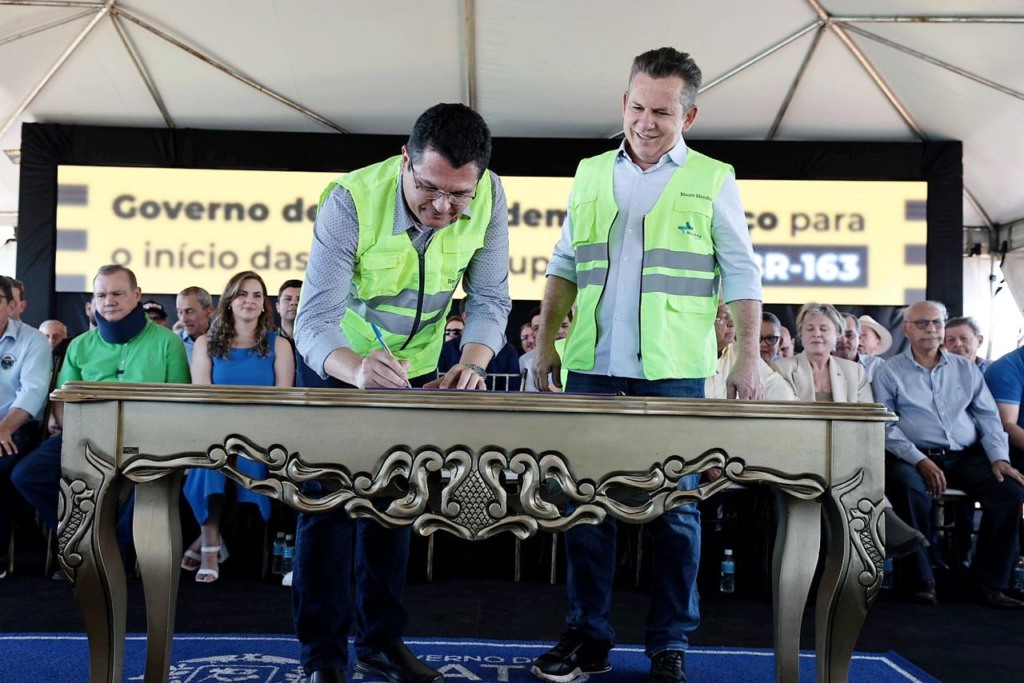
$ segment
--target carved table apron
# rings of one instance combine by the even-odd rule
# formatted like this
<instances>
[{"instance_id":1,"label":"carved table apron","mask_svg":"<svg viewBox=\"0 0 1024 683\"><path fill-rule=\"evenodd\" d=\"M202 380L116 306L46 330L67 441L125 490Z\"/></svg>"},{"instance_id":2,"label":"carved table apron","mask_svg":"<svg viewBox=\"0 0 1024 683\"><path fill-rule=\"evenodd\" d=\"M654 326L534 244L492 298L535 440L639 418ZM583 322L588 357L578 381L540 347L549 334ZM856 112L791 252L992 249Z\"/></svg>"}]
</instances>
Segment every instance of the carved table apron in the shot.
<instances>
[{"instance_id":1,"label":"carved table apron","mask_svg":"<svg viewBox=\"0 0 1024 683\"><path fill-rule=\"evenodd\" d=\"M797 681L800 624L818 556L822 509L830 531L826 566L817 592L816 639L818 681L845 681L857 635L880 587L884 542L882 523L884 423L895 417L878 404L821 404L463 392L272 389L74 382L53 394L65 403L59 538L61 567L74 587L89 638L91 683L121 683L126 619L125 575L114 534L117 503L126 485L136 485L135 540L147 609L146 683L167 682L182 546L177 500L185 468L215 468L242 485L310 513L340 506L350 514L390 525L410 525L422 535L444 530L467 539L482 539L504 530L525 538L539 530L559 531L612 516L627 522L648 522L669 508L708 498L734 482L767 484L779 492L779 524L773 562L774 627L777 680ZM683 475L722 466L725 477L694 490L676 489ZM240 456L266 464L267 480L252 480L235 467ZM300 485L314 478L326 484L331 494L317 500L304 497ZM570 515L550 497L552 488L561 490L561 500L575 502ZM372 501L387 496L391 503L379 511Z\"/></svg>"}]
</instances>

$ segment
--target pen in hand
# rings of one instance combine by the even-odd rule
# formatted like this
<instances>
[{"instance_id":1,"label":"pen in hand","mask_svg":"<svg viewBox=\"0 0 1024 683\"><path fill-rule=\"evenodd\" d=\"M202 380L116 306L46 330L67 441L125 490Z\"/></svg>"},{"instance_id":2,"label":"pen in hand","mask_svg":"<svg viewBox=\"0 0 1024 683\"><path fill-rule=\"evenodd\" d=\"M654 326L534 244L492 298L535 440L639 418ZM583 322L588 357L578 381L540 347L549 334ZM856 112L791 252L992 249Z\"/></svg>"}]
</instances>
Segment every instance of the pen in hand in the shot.
<instances>
[{"instance_id":1,"label":"pen in hand","mask_svg":"<svg viewBox=\"0 0 1024 683\"><path fill-rule=\"evenodd\" d=\"M371 327L378 342L382 348L390 357L394 358L394 355L383 338L380 330L376 324L371 322ZM405 383L407 388L413 387L407 378Z\"/></svg>"}]
</instances>

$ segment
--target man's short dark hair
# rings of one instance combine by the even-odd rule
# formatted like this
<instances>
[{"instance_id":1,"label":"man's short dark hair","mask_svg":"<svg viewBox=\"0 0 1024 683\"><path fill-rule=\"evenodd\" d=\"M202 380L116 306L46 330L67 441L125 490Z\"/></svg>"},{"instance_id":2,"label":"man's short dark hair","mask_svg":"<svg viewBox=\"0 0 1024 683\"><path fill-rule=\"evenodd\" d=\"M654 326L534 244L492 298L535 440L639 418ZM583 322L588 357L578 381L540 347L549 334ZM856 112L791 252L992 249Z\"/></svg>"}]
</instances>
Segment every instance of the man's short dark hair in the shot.
<instances>
[{"instance_id":1,"label":"man's short dark hair","mask_svg":"<svg viewBox=\"0 0 1024 683\"><path fill-rule=\"evenodd\" d=\"M20 299L24 301L26 297L25 296L26 288L25 283L15 278L11 278L12 285L19 291Z\"/></svg>"},{"instance_id":2,"label":"man's short dark hair","mask_svg":"<svg viewBox=\"0 0 1024 683\"><path fill-rule=\"evenodd\" d=\"M702 72L693 59L688 53L678 51L670 47L662 47L638 55L634 60L629 79L630 86L637 73L643 73L652 78L666 78L675 76L682 78L685 84L681 98L681 102L685 111L689 111L694 104L702 82Z\"/></svg>"},{"instance_id":3,"label":"man's short dark hair","mask_svg":"<svg viewBox=\"0 0 1024 683\"><path fill-rule=\"evenodd\" d=\"M762 316L762 322L771 323L777 330L781 330L782 325L780 319L774 314L768 311L763 311Z\"/></svg>"},{"instance_id":4,"label":"man's short dark hair","mask_svg":"<svg viewBox=\"0 0 1024 683\"><path fill-rule=\"evenodd\" d=\"M457 103L441 103L429 108L417 119L407 143L407 149L414 165L419 161L428 147L441 155L452 167L457 169L471 163L477 166L481 176L488 166L491 153L491 135L488 127L482 117L468 106Z\"/></svg>"},{"instance_id":5,"label":"man's short dark hair","mask_svg":"<svg viewBox=\"0 0 1024 683\"><path fill-rule=\"evenodd\" d=\"M138 282L136 276L132 270L124 266L117 264L109 264L99 268L95 276L93 281L101 275L107 277L120 273L125 273L128 277L130 285L133 290L138 288Z\"/></svg>"},{"instance_id":6,"label":"man's short dark hair","mask_svg":"<svg viewBox=\"0 0 1024 683\"><path fill-rule=\"evenodd\" d=\"M947 330L952 327L962 326L964 325L968 326L976 337L982 335L982 330L979 324L970 316L962 316L951 318L947 321L945 326Z\"/></svg>"},{"instance_id":7,"label":"man's short dark hair","mask_svg":"<svg viewBox=\"0 0 1024 683\"><path fill-rule=\"evenodd\" d=\"M14 279L7 276L0 276L0 294L8 300L6 301L11 301L13 297Z\"/></svg>"},{"instance_id":8,"label":"man's short dark hair","mask_svg":"<svg viewBox=\"0 0 1024 683\"><path fill-rule=\"evenodd\" d=\"M294 279L290 279L282 283L278 291L278 297L280 297L284 290L291 288L297 288L301 289L303 282L302 280Z\"/></svg>"}]
</instances>

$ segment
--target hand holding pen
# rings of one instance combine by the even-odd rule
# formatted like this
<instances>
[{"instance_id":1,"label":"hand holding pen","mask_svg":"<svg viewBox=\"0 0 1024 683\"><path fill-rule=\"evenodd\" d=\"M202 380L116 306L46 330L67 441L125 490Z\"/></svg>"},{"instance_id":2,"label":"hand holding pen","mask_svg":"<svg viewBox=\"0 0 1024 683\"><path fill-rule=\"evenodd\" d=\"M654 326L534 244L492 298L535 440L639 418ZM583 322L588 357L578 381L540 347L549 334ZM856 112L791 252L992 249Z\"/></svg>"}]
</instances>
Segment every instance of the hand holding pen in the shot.
<instances>
[{"instance_id":1,"label":"hand holding pen","mask_svg":"<svg viewBox=\"0 0 1024 683\"><path fill-rule=\"evenodd\" d=\"M376 324L371 323L371 327L383 353L374 350L364 361L364 382L367 387L399 387L412 388L407 376L408 361L398 360L391 351Z\"/></svg>"}]
</instances>

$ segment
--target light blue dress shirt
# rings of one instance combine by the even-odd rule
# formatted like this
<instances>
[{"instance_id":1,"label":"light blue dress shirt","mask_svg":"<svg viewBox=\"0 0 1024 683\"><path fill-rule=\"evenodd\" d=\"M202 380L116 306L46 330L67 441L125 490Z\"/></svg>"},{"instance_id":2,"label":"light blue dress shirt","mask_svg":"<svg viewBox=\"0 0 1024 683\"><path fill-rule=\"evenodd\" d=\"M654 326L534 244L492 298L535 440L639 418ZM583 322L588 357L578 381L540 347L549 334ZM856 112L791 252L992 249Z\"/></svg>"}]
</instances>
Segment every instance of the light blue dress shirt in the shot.
<instances>
[{"instance_id":1,"label":"light blue dress shirt","mask_svg":"<svg viewBox=\"0 0 1024 683\"><path fill-rule=\"evenodd\" d=\"M921 449L937 448L960 451L980 441L990 462L1009 461L1008 439L1002 425L994 399L976 365L967 359L940 349L941 358L937 366L929 370L915 361L910 346L906 351L887 360L877 371L872 386L875 399L899 416L899 420L886 426L886 450L915 466L926 457Z\"/></svg>"},{"instance_id":2,"label":"light blue dress shirt","mask_svg":"<svg viewBox=\"0 0 1024 683\"><path fill-rule=\"evenodd\" d=\"M52 366L52 353L46 337L39 330L19 321L10 319L0 339L0 418L4 418L14 407L23 410L37 420L41 418L46 404Z\"/></svg>"},{"instance_id":3,"label":"light blue dress shirt","mask_svg":"<svg viewBox=\"0 0 1024 683\"><path fill-rule=\"evenodd\" d=\"M598 311L598 335L594 368L586 374L633 378L644 378L639 357L639 310L643 247L643 219L653 208L677 168L686 165L687 146L681 137L677 144L650 169L643 170L630 159L623 141L615 161L613 183L618 213L609 233L609 265L606 284ZM760 273L754 258L748 229L735 178L729 175L713 202L712 235L717 259L721 270L723 299L727 302L743 299L762 300ZM575 252L572 246L571 216L567 216L546 273L576 283Z\"/></svg>"}]
</instances>

